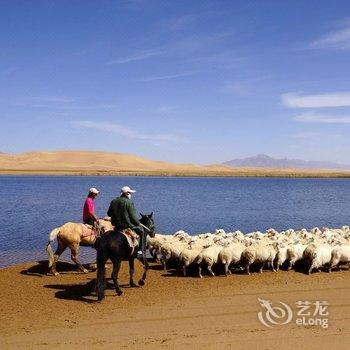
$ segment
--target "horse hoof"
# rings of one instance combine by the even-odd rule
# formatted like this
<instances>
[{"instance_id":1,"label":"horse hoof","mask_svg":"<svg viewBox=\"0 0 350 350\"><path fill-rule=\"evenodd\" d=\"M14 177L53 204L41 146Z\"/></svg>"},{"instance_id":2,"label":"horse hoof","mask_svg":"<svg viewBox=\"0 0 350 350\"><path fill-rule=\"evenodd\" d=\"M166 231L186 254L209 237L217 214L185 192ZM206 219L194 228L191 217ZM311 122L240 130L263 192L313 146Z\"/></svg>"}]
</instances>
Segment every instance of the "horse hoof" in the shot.
<instances>
[{"instance_id":1,"label":"horse hoof","mask_svg":"<svg viewBox=\"0 0 350 350\"><path fill-rule=\"evenodd\" d=\"M93 271L97 270L97 264L90 264L89 267L89 269Z\"/></svg>"},{"instance_id":2,"label":"horse hoof","mask_svg":"<svg viewBox=\"0 0 350 350\"><path fill-rule=\"evenodd\" d=\"M138 281L138 285L140 286L144 286L145 285L145 281L141 279Z\"/></svg>"},{"instance_id":3,"label":"horse hoof","mask_svg":"<svg viewBox=\"0 0 350 350\"><path fill-rule=\"evenodd\" d=\"M118 291L117 294L117 296L122 296L123 295L123 291Z\"/></svg>"},{"instance_id":4,"label":"horse hoof","mask_svg":"<svg viewBox=\"0 0 350 350\"><path fill-rule=\"evenodd\" d=\"M130 286L131 288L135 288L139 287L137 284L133 283L131 283Z\"/></svg>"},{"instance_id":5,"label":"horse hoof","mask_svg":"<svg viewBox=\"0 0 350 350\"><path fill-rule=\"evenodd\" d=\"M53 276L57 276L60 274L56 271L51 271L48 273L47 274L49 277L50 275Z\"/></svg>"}]
</instances>

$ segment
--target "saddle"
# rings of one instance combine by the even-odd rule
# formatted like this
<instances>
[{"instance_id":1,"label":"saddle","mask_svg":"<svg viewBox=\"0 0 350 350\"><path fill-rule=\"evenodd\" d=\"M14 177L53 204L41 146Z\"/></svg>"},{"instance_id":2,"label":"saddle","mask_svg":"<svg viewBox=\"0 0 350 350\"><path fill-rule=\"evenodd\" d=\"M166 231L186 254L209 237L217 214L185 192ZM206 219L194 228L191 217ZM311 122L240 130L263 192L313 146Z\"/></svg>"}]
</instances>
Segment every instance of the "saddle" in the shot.
<instances>
[{"instance_id":1,"label":"saddle","mask_svg":"<svg viewBox=\"0 0 350 350\"><path fill-rule=\"evenodd\" d=\"M82 226L82 238L92 236L96 237L97 236L97 232L94 226L87 224L81 224Z\"/></svg>"},{"instance_id":2,"label":"saddle","mask_svg":"<svg viewBox=\"0 0 350 350\"><path fill-rule=\"evenodd\" d=\"M126 238L129 245L132 250L131 255L133 254L135 249L139 244L139 235L129 228L127 229L122 230L124 231L120 231L125 237Z\"/></svg>"}]
</instances>

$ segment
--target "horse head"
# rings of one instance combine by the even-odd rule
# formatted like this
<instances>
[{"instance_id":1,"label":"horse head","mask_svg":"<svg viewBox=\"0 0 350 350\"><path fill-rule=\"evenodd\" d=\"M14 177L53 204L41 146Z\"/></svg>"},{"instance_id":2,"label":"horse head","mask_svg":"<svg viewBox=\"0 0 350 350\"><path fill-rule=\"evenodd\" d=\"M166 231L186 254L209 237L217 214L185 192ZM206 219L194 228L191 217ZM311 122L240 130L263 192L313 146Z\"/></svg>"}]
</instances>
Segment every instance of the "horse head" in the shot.
<instances>
[{"instance_id":1,"label":"horse head","mask_svg":"<svg viewBox=\"0 0 350 350\"><path fill-rule=\"evenodd\" d=\"M155 229L153 217L153 212L151 212L151 213L147 215L148 214L143 215L145 214L140 213L141 217L140 222L150 230L145 233L148 233L150 237L155 237Z\"/></svg>"}]
</instances>

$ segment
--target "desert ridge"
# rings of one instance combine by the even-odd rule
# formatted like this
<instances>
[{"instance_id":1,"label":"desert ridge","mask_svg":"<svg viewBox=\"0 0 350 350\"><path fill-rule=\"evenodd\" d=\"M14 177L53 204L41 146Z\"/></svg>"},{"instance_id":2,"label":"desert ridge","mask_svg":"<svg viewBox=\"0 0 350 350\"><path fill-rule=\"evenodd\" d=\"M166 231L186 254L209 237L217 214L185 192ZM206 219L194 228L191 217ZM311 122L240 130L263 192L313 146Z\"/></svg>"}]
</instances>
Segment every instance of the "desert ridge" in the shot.
<instances>
[{"instance_id":1,"label":"desert ridge","mask_svg":"<svg viewBox=\"0 0 350 350\"><path fill-rule=\"evenodd\" d=\"M74 170L140 170L164 170L169 169L184 170L186 169L191 170L201 168L201 166L177 164L159 161L150 160L137 156L129 154L107 152L91 151L55 151L51 152L30 152L18 154L0 154L0 169L29 170Z\"/></svg>"},{"instance_id":2,"label":"desert ridge","mask_svg":"<svg viewBox=\"0 0 350 350\"><path fill-rule=\"evenodd\" d=\"M120 153L96 151L87 151L67 150L65 151L43 151L14 154L0 153L0 174L43 174L82 175L146 175L169 176L262 176L266 177L271 176L304 177L350 177L350 171L342 170L320 169L295 169L291 168L285 169L242 167L233 167L221 164L206 165L190 164L181 164L147 159L136 155Z\"/></svg>"}]
</instances>

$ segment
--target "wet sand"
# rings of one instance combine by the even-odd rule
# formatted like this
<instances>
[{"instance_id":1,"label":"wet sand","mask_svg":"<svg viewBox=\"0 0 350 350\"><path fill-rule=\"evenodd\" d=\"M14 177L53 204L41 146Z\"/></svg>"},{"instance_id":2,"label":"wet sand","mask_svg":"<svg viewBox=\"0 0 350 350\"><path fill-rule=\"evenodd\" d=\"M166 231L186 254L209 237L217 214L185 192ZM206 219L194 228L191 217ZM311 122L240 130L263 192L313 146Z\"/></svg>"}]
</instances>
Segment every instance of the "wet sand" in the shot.
<instances>
[{"instance_id":1,"label":"wet sand","mask_svg":"<svg viewBox=\"0 0 350 350\"><path fill-rule=\"evenodd\" d=\"M81 349L123 348L150 349L164 348L217 349L225 348L235 349L348 349L350 341L350 271L342 271L314 273L310 276L294 271L265 272L261 275L255 272L251 276L236 274L229 277L220 276L213 278L177 277L173 271L163 272L157 264L153 264L144 288L129 288L125 285L128 281L127 263L123 263L120 275L120 283L125 286L123 296L117 297L111 288L106 291L106 299L101 303L96 302L96 296L93 291L95 272L84 274L78 273L71 264L61 263L58 267L62 272L58 277L46 276L46 268L38 263L32 262L0 270L1 299L0 326L0 339L1 349L27 348L40 349ZM329 329L324 329L319 326L296 326L294 319L288 325L280 325L269 328L259 322L257 315L261 308L257 298L267 299L275 302L282 301L290 305L296 315L295 302L301 300L325 300L329 302ZM141 274L141 266L136 264L137 276Z\"/></svg>"}]
</instances>

